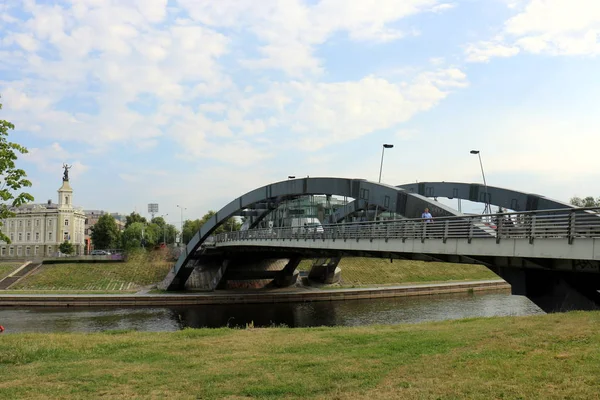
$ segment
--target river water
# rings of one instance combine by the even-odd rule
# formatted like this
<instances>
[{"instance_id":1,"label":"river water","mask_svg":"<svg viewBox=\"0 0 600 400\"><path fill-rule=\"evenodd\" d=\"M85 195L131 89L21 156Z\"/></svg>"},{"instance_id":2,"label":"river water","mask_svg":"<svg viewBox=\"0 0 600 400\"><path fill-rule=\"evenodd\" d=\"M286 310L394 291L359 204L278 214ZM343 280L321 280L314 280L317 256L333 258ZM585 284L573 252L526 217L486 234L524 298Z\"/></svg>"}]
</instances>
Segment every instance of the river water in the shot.
<instances>
[{"instance_id":1,"label":"river water","mask_svg":"<svg viewBox=\"0 0 600 400\"><path fill-rule=\"evenodd\" d=\"M212 305L162 308L0 308L0 324L6 328L5 334L24 332L99 332L107 330L173 331L189 327L243 327L252 323L255 327L276 326L301 327L322 326L358 326L363 325L412 323L476 317L537 315L544 312L525 297L511 295L506 292L480 292L460 294L343 301L269 304Z\"/></svg>"}]
</instances>

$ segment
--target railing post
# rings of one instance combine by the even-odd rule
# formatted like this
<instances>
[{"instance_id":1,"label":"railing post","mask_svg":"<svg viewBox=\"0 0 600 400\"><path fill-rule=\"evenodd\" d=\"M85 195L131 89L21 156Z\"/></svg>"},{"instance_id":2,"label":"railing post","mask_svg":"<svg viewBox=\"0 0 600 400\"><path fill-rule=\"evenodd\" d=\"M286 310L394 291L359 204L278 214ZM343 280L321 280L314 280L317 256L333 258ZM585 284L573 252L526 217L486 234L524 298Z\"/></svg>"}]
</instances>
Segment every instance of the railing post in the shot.
<instances>
[{"instance_id":1,"label":"railing post","mask_svg":"<svg viewBox=\"0 0 600 400\"><path fill-rule=\"evenodd\" d=\"M497 228L496 233L496 242L497 244L500 243L501 236L504 232L504 218L499 216L499 218L497 218L498 223L496 227Z\"/></svg>"},{"instance_id":2,"label":"railing post","mask_svg":"<svg viewBox=\"0 0 600 400\"><path fill-rule=\"evenodd\" d=\"M468 239L468 243L470 244L472 240L474 231L474 218L470 217L472 218L469 218L469 228Z\"/></svg>"},{"instance_id":3,"label":"railing post","mask_svg":"<svg viewBox=\"0 0 600 400\"><path fill-rule=\"evenodd\" d=\"M576 230L576 213L572 210L569 215L568 238L568 244L572 245L575 236Z\"/></svg>"},{"instance_id":4,"label":"railing post","mask_svg":"<svg viewBox=\"0 0 600 400\"><path fill-rule=\"evenodd\" d=\"M446 243L448 237L449 231L449 226L450 220L446 219L445 221L444 230L443 239L443 243Z\"/></svg>"},{"instance_id":5,"label":"railing post","mask_svg":"<svg viewBox=\"0 0 600 400\"><path fill-rule=\"evenodd\" d=\"M529 243L532 244L534 240L536 233L536 219L537 215L536 214L532 214L534 215L531 215L530 220L529 239Z\"/></svg>"}]
</instances>

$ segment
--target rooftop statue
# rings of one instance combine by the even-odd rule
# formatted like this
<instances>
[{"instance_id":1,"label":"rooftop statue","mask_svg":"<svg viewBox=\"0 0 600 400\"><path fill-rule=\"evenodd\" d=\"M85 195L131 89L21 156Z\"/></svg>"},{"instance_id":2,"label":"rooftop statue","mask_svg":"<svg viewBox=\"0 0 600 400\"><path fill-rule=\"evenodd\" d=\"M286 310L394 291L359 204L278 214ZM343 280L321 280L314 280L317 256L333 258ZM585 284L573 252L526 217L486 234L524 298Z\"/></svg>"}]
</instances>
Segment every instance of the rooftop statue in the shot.
<instances>
[{"instance_id":1,"label":"rooftop statue","mask_svg":"<svg viewBox=\"0 0 600 400\"><path fill-rule=\"evenodd\" d=\"M64 171L63 180L64 181L69 181L68 170L73 167L66 164L63 164Z\"/></svg>"}]
</instances>

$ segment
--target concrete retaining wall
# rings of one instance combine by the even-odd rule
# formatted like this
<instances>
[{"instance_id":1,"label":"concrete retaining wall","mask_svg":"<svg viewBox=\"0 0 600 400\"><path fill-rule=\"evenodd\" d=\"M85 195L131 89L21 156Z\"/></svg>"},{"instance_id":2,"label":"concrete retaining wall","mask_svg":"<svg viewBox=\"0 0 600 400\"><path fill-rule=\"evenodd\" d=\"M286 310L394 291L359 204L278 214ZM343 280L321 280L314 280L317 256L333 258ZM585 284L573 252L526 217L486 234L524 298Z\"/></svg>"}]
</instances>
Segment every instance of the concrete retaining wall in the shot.
<instances>
[{"instance_id":1,"label":"concrete retaining wall","mask_svg":"<svg viewBox=\"0 0 600 400\"><path fill-rule=\"evenodd\" d=\"M351 300L383 298L459 293L470 291L509 290L511 285L502 280L439 284L433 285L400 286L379 288L327 290L262 292L228 293L151 294L135 295L0 295L0 307L96 307L161 306L165 307L174 306L222 304L274 303Z\"/></svg>"}]
</instances>

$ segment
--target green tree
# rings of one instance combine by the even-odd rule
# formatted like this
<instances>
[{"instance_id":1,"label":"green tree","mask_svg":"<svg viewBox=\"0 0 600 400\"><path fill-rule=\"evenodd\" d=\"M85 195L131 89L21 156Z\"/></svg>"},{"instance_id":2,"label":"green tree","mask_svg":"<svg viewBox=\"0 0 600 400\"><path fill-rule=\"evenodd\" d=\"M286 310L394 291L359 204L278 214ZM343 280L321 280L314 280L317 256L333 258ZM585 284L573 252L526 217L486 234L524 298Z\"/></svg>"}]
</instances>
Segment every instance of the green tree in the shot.
<instances>
[{"instance_id":1,"label":"green tree","mask_svg":"<svg viewBox=\"0 0 600 400\"><path fill-rule=\"evenodd\" d=\"M28 152L26 148L18 144L7 141L9 130L14 130L14 125L6 120L0 120L0 198L4 201L0 205L0 221L5 220L15 215L10 209L10 207L17 207L21 205L34 200L33 196L25 192L18 193L15 197L15 192L24 187L31 187L31 182L26 179L26 174L24 170L16 168L15 162L18 158L18 154L25 154ZM7 235L0 231L0 240L10 243L10 239ZM0 111L3 105L0 102ZM1 227L3 222L0 222Z\"/></svg>"},{"instance_id":2,"label":"green tree","mask_svg":"<svg viewBox=\"0 0 600 400\"><path fill-rule=\"evenodd\" d=\"M571 204L577 207L600 207L600 197L596 199L595 200L593 196L589 196L584 198L583 199L579 197L572 197L570 200L570 204Z\"/></svg>"},{"instance_id":3,"label":"green tree","mask_svg":"<svg viewBox=\"0 0 600 400\"><path fill-rule=\"evenodd\" d=\"M105 214L100 217L96 223L91 229L90 237L95 249L113 249L119 247L120 237L120 233L114 217L109 214Z\"/></svg>"},{"instance_id":4,"label":"green tree","mask_svg":"<svg viewBox=\"0 0 600 400\"><path fill-rule=\"evenodd\" d=\"M201 219L193 220L186 220L183 227L183 241L187 244L195 234L199 231L200 227L214 217L217 212L213 210L209 210ZM233 217L228 219L215 230L212 234L217 234L225 232L234 231L240 230L242 225L238 218Z\"/></svg>"},{"instance_id":5,"label":"green tree","mask_svg":"<svg viewBox=\"0 0 600 400\"><path fill-rule=\"evenodd\" d=\"M74 247L72 243L68 241L65 240L64 242L59 245L59 251L64 254L73 254L74 250Z\"/></svg>"},{"instance_id":6,"label":"green tree","mask_svg":"<svg viewBox=\"0 0 600 400\"><path fill-rule=\"evenodd\" d=\"M142 247L148 248L152 248L158 243L159 235L161 231L159 226L155 224L147 224L140 222L134 222L122 232L122 245L124 249L129 250ZM160 238L162 241L162 236Z\"/></svg>"},{"instance_id":7,"label":"green tree","mask_svg":"<svg viewBox=\"0 0 600 400\"><path fill-rule=\"evenodd\" d=\"M146 218L135 212L132 212L130 215L126 216L126 218L125 229L129 227L132 224L137 222L146 224L147 222Z\"/></svg>"}]
</instances>

